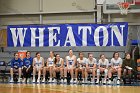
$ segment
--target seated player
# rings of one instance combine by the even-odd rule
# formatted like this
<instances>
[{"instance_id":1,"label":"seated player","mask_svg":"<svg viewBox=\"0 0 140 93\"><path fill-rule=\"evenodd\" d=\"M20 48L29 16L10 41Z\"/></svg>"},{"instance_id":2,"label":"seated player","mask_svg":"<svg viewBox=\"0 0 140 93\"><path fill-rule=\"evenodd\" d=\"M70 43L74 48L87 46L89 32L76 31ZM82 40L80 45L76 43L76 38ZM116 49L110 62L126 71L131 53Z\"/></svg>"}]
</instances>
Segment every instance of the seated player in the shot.
<instances>
[{"instance_id":1,"label":"seated player","mask_svg":"<svg viewBox=\"0 0 140 93\"><path fill-rule=\"evenodd\" d=\"M71 81L69 82L73 83L74 77L74 73L76 62L76 57L77 56L73 55L73 52L71 48L69 51L69 56L66 56L66 60L67 66L64 71L65 75L65 76L64 82L66 83L67 72L70 72L71 77Z\"/></svg>"},{"instance_id":2,"label":"seated player","mask_svg":"<svg viewBox=\"0 0 140 93\"><path fill-rule=\"evenodd\" d=\"M58 54L54 55L56 56L54 62L54 70L55 74L59 72L60 72L61 78L60 76L61 82L63 82L64 75L63 77L64 73L64 61L61 57L60 59L60 55Z\"/></svg>"},{"instance_id":3,"label":"seated player","mask_svg":"<svg viewBox=\"0 0 140 93\"><path fill-rule=\"evenodd\" d=\"M122 65L122 60L119 56L119 53L118 52L114 52L113 57L111 60L111 64L112 64L110 69L109 70L108 74L109 80L109 82L107 83L111 84L111 82L112 74L117 72L118 78L117 83L119 86L120 82L121 75L122 67L121 69Z\"/></svg>"},{"instance_id":4,"label":"seated player","mask_svg":"<svg viewBox=\"0 0 140 93\"><path fill-rule=\"evenodd\" d=\"M85 81L85 72L86 66L87 58L85 58L83 52L79 52L79 58L77 60L77 67L75 72L75 76L76 76L75 82L77 82L78 74L80 71L82 74L82 79L83 77L82 82L83 84Z\"/></svg>"},{"instance_id":5,"label":"seated player","mask_svg":"<svg viewBox=\"0 0 140 93\"><path fill-rule=\"evenodd\" d=\"M54 79L52 78L56 76L54 76L54 59L55 61L54 52L52 51L50 51L50 56L47 60L46 65L46 67L44 67L43 72L43 78L42 82L45 82L46 71L48 71L50 75L49 82L48 80L49 84L51 82L56 82L55 77Z\"/></svg>"},{"instance_id":6,"label":"seated player","mask_svg":"<svg viewBox=\"0 0 140 93\"><path fill-rule=\"evenodd\" d=\"M23 71L23 79L24 77L23 82L27 82L25 81L29 82L29 78L31 78L31 74L33 71L32 62L33 64L33 59L30 55L30 52L28 50L26 53L26 58L23 59L23 68L22 73Z\"/></svg>"},{"instance_id":7,"label":"seated player","mask_svg":"<svg viewBox=\"0 0 140 93\"><path fill-rule=\"evenodd\" d=\"M93 54L89 53L88 56L86 67L86 71L85 76L86 82L87 80L88 74L91 73L92 73L92 75L93 77L91 82L94 83L95 81L95 77L96 67L97 61L93 56Z\"/></svg>"},{"instance_id":8,"label":"seated player","mask_svg":"<svg viewBox=\"0 0 140 93\"><path fill-rule=\"evenodd\" d=\"M125 58L123 61L122 67L123 71L123 77L125 81L126 75L130 76L129 77L130 80L133 73L134 74L135 71L136 73L136 65L134 61L133 59L132 61L130 54L128 53L126 53Z\"/></svg>"},{"instance_id":9,"label":"seated player","mask_svg":"<svg viewBox=\"0 0 140 93\"><path fill-rule=\"evenodd\" d=\"M35 78L36 72L38 72L38 76L37 83L40 83L40 79L41 73L43 69L44 65L44 58L42 57L41 56L39 52L38 53L37 51L36 56L33 60L33 83L35 83Z\"/></svg>"},{"instance_id":10,"label":"seated player","mask_svg":"<svg viewBox=\"0 0 140 93\"><path fill-rule=\"evenodd\" d=\"M18 57L18 53L14 53L14 57L11 61L11 67L10 72L11 78L10 83L14 82L13 78L13 74L14 72L18 72L18 76L19 74L18 78L18 82L20 82L21 75L21 71L22 63L21 65L22 60Z\"/></svg>"},{"instance_id":11,"label":"seated player","mask_svg":"<svg viewBox=\"0 0 140 93\"><path fill-rule=\"evenodd\" d=\"M104 54L101 54L100 57L98 64L97 75L97 79L96 83L98 84L99 82L99 78L101 73L104 73L104 79L103 84L106 84L106 81L108 73L108 65L109 63L108 58L107 60Z\"/></svg>"}]
</instances>

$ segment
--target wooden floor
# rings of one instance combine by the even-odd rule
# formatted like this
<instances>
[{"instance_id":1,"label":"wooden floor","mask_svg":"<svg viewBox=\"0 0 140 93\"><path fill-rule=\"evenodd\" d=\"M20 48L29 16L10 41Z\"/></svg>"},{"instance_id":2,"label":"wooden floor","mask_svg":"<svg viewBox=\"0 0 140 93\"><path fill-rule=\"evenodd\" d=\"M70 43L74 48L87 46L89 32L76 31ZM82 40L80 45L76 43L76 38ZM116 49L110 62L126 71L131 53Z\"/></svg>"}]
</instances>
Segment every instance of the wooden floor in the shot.
<instances>
[{"instance_id":1,"label":"wooden floor","mask_svg":"<svg viewBox=\"0 0 140 93\"><path fill-rule=\"evenodd\" d=\"M90 85L63 85L47 84L0 84L0 93L140 93L140 86L106 86Z\"/></svg>"}]
</instances>

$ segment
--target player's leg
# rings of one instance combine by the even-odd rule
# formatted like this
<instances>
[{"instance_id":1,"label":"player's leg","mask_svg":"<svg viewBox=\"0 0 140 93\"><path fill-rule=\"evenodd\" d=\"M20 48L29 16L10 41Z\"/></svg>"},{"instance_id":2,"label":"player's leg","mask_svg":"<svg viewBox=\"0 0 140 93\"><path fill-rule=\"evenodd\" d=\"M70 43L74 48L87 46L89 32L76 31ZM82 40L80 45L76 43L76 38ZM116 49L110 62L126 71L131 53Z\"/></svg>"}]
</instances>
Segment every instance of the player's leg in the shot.
<instances>
[{"instance_id":1,"label":"player's leg","mask_svg":"<svg viewBox=\"0 0 140 93\"><path fill-rule=\"evenodd\" d=\"M21 81L25 83L26 81L27 75L27 71L26 73L27 68L23 67L22 71L23 75L23 81Z\"/></svg>"},{"instance_id":2,"label":"player's leg","mask_svg":"<svg viewBox=\"0 0 140 93\"><path fill-rule=\"evenodd\" d=\"M11 83L14 82L13 77L13 68L11 68L10 71L11 78L10 81Z\"/></svg>"},{"instance_id":3,"label":"player's leg","mask_svg":"<svg viewBox=\"0 0 140 93\"><path fill-rule=\"evenodd\" d=\"M97 69L97 79L96 83L98 84L99 83L100 73L100 69Z\"/></svg>"},{"instance_id":4,"label":"player's leg","mask_svg":"<svg viewBox=\"0 0 140 93\"><path fill-rule=\"evenodd\" d=\"M94 67L92 70L92 77L93 75L92 81L94 84L95 80L96 70Z\"/></svg>"},{"instance_id":5,"label":"player's leg","mask_svg":"<svg viewBox=\"0 0 140 93\"><path fill-rule=\"evenodd\" d=\"M46 75L47 67L44 67L43 70L43 78L42 83L46 82L45 81Z\"/></svg>"},{"instance_id":6,"label":"player's leg","mask_svg":"<svg viewBox=\"0 0 140 93\"><path fill-rule=\"evenodd\" d=\"M33 84L35 81L35 77L37 69L36 67L33 67Z\"/></svg>"},{"instance_id":7,"label":"player's leg","mask_svg":"<svg viewBox=\"0 0 140 93\"><path fill-rule=\"evenodd\" d=\"M107 77L108 73L108 69L104 69L104 79L103 83L106 84Z\"/></svg>"},{"instance_id":8,"label":"player's leg","mask_svg":"<svg viewBox=\"0 0 140 93\"><path fill-rule=\"evenodd\" d=\"M64 69L64 83L68 82L67 81L67 76L68 68L66 66Z\"/></svg>"},{"instance_id":9,"label":"player's leg","mask_svg":"<svg viewBox=\"0 0 140 93\"><path fill-rule=\"evenodd\" d=\"M117 71L118 77L117 84L120 84L121 73L122 69L120 68L118 68Z\"/></svg>"},{"instance_id":10,"label":"player's leg","mask_svg":"<svg viewBox=\"0 0 140 93\"><path fill-rule=\"evenodd\" d=\"M18 82L20 82L21 75L22 73L22 69L20 68L18 68Z\"/></svg>"}]
</instances>

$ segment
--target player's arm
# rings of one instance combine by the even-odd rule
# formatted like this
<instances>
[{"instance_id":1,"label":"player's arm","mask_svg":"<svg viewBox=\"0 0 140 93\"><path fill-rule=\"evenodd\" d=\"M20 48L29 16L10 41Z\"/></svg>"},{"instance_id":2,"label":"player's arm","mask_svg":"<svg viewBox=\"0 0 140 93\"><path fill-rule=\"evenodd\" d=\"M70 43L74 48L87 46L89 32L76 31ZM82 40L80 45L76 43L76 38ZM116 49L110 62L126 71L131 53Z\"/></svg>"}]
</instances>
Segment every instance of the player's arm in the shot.
<instances>
[{"instance_id":1,"label":"player's arm","mask_svg":"<svg viewBox=\"0 0 140 93\"><path fill-rule=\"evenodd\" d=\"M44 58L42 58L42 69L44 66Z\"/></svg>"},{"instance_id":2,"label":"player's arm","mask_svg":"<svg viewBox=\"0 0 140 93\"><path fill-rule=\"evenodd\" d=\"M67 55L65 59L66 59L66 63L68 69L69 66L69 62L68 64Z\"/></svg>"},{"instance_id":3,"label":"player's arm","mask_svg":"<svg viewBox=\"0 0 140 93\"><path fill-rule=\"evenodd\" d=\"M61 66L59 67L63 68L64 66L64 60L62 58L61 62Z\"/></svg>"},{"instance_id":4,"label":"player's arm","mask_svg":"<svg viewBox=\"0 0 140 93\"><path fill-rule=\"evenodd\" d=\"M72 68L73 67L75 66L77 61L76 60L76 56L74 56L74 64L72 64Z\"/></svg>"},{"instance_id":5,"label":"player's arm","mask_svg":"<svg viewBox=\"0 0 140 93\"><path fill-rule=\"evenodd\" d=\"M32 66L35 67L35 59L34 57Z\"/></svg>"},{"instance_id":6,"label":"player's arm","mask_svg":"<svg viewBox=\"0 0 140 93\"><path fill-rule=\"evenodd\" d=\"M96 59L93 67L93 69L95 69L97 65L97 61Z\"/></svg>"}]
</instances>

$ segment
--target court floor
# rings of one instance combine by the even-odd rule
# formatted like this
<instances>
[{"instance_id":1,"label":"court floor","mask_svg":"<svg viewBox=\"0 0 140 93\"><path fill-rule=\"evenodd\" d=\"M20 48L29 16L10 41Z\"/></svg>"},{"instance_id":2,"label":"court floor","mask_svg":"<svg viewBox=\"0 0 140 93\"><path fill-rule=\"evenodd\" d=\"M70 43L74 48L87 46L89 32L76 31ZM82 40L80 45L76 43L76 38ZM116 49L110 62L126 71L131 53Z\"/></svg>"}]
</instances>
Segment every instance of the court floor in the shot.
<instances>
[{"instance_id":1,"label":"court floor","mask_svg":"<svg viewBox=\"0 0 140 93\"><path fill-rule=\"evenodd\" d=\"M140 91L140 86L107 86L91 85L64 85L48 84L0 84L0 93L139 93Z\"/></svg>"}]
</instances>

